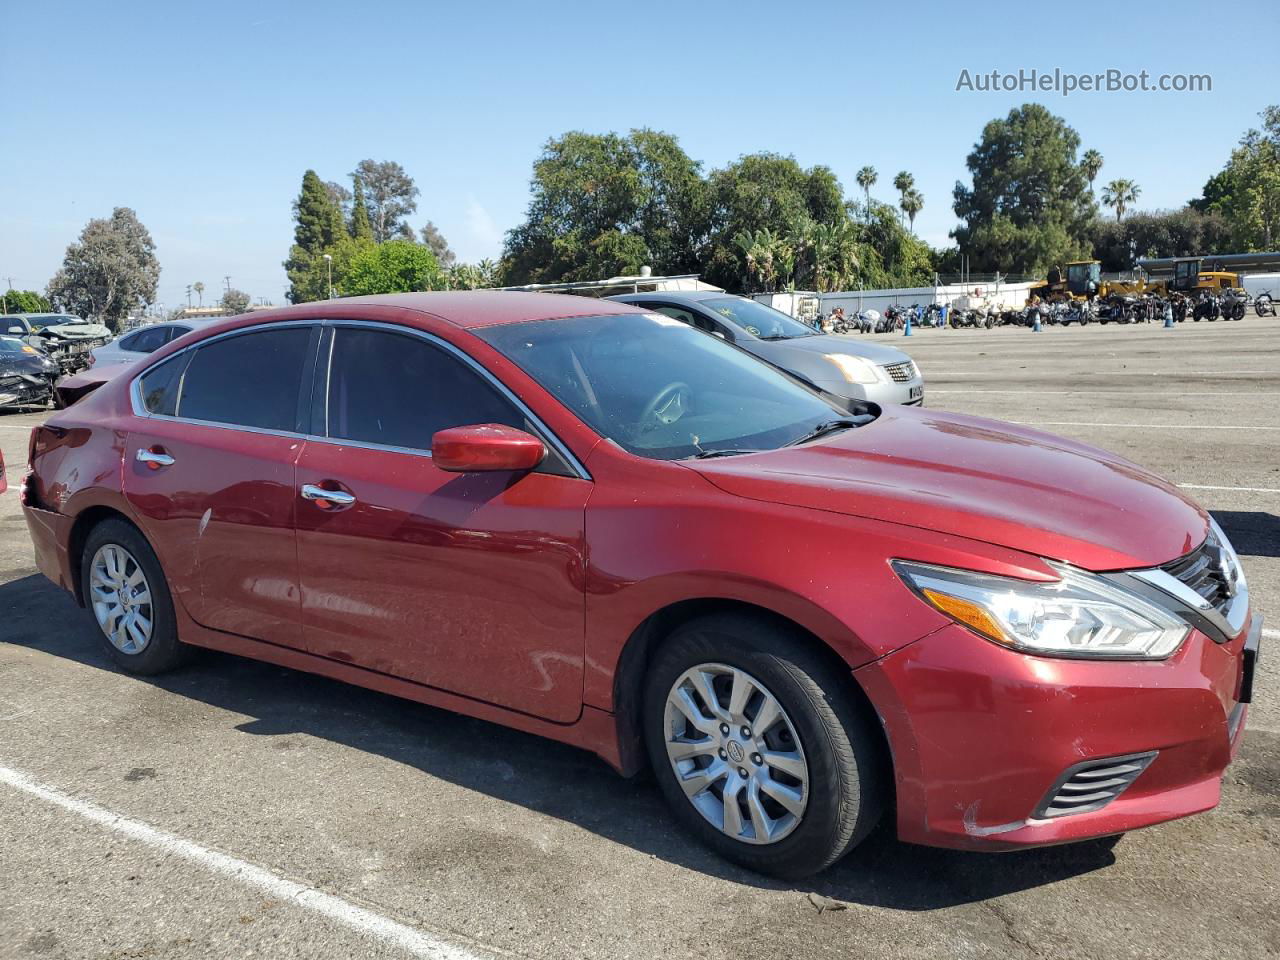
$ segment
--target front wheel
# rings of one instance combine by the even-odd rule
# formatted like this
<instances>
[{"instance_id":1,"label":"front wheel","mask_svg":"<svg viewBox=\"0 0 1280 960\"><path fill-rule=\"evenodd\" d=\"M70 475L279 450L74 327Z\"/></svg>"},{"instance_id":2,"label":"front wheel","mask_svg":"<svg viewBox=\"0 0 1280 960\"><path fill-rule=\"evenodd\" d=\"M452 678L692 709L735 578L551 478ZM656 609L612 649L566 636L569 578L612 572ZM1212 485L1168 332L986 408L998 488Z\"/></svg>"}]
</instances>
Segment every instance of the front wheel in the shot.
<instances>
[{"instance_id":1,"label":"front wheel","mask_svg":"<svg viewBox=\"0 0 1280 960\"><path fill-rule=\"evenodd\" d=\"M740 866L788 879L806 876L828 867L866 836L881 815L889 777L879 732L857 690L800 637L771 620L744 614L706 616L677 629L657 653L648 674L643 704L646 745L659 785L678 819L704 843Z\"/></svg>"},{"instance_id":2,"label":"front wheel","mask_svg":"<svg viewBox=\"0 0 1280 960\"><path fill-rule=\"evenodd\" d=\"M94 527L87 538L82 555L81 572L85 605L93 615L111 657L123 669L131 673L147 675L161 673L178 665L185 659L189 649L178 640L173 604L162 569L150 545L137 529L122 519L108 519Z\"/></svg>"}]
</instances>

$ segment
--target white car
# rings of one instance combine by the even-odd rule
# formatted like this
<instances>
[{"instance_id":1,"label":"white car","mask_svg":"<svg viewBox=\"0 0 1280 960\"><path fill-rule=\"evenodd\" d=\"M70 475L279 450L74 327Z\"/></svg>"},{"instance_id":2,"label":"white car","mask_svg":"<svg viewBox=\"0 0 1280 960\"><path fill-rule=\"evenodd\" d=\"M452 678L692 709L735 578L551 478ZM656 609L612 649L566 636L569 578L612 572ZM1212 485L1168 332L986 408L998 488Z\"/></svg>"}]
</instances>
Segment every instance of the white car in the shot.
<instances>
[{"instance_id":1,"label":"white car","mask_svg":"<svg viewBox=\"0 0 1280 960\"><path fill-rule=\"evenodd\" d=\"M131 363L143 358L176 338L210 323L213 320L183 320L179 321L168 321L145 325L93 350L94 366L101 366Z\"/></svg>"}]
</instances>

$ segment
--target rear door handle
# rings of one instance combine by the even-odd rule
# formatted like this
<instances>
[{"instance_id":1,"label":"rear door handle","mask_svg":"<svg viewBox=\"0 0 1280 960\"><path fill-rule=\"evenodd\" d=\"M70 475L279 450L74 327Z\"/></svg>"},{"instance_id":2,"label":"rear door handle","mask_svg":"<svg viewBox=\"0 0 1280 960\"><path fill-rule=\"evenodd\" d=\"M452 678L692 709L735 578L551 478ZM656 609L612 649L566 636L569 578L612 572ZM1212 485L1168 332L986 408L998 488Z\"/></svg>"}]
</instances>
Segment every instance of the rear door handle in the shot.
<instances>
[{"instance_id":1,"label":"rear door handle","mask_svg":"<svg viewBox=\"0 0 1280 960\"><path fill-rule=\"evenodd\" d=\"M301 488L301 496L305 499L316 501L323 501L336 506L350 506L356 502L356 496L342 491L327 489L313 484L304 484Z\"/></svg>"},{"instance_id":2,"label":"rear door handle","mask_svg":"<svg viewBox=\"0 0 1280 960\"><path fill-rule=\"evenodd\" d=\"M173 457L157 449L147 449L139 448L136 454L136 461L145 464L151 469L157 469L164 466L172 465L175 461Z\"/></svg>"}]
</instances>

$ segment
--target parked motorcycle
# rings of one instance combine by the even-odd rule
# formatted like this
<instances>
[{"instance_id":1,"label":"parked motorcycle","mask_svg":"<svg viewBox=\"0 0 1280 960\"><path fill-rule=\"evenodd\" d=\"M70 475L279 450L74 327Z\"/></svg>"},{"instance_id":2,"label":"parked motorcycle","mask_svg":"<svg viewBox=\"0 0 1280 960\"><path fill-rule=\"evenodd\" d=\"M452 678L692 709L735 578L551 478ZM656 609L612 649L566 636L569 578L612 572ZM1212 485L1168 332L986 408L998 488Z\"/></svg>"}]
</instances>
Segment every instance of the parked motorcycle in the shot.
<instances>
[{"instance_id":1,"label":"parked motorcycle","mask_svg":"<svg viewBox=\"0 0 1280 960\"><path fill-rule=\"evenodd\" d=\"M1258 317L1271 316L1276 316L1276 309L1273 297L1269 290L1258 295L1254 302L1255 313Z\"/></svg>"}]
</instances>

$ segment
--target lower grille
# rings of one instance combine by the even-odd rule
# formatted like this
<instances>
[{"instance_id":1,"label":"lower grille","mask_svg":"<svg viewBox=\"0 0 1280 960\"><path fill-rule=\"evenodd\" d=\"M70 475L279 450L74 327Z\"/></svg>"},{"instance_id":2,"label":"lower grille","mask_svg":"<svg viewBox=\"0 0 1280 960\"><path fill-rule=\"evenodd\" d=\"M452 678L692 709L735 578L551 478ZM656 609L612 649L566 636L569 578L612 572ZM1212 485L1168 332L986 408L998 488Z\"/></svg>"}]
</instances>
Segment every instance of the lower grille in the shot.
<instances>
[{"instance_id":1,"label":"lower grille","mask_svg":"<svg viewBox=\"0 0 1280 960\"><path fill-rule=\"evenodd\" d=\"M1034 814L1038 818L1050 818L1099 810L1111 802L1130 786L1149 765L1156 755L1155 751L1145 753L1086 761L1068 768Z\"/></svg>"},{"instance_id":2,"label":"lower grille","mask_svg":"<svg viewBox=\"0 0 1280 960\"><path fill-rule=\"evenodd\" d=\"M890 377L894 382L903 383L907 382L914 378L916 372L913 362L909 360L906 361L885 365L884 369L889 373Z\"/></svg>"}]
</instances>

